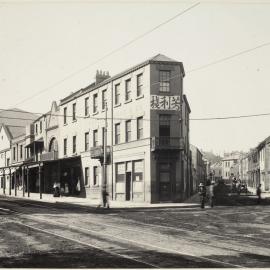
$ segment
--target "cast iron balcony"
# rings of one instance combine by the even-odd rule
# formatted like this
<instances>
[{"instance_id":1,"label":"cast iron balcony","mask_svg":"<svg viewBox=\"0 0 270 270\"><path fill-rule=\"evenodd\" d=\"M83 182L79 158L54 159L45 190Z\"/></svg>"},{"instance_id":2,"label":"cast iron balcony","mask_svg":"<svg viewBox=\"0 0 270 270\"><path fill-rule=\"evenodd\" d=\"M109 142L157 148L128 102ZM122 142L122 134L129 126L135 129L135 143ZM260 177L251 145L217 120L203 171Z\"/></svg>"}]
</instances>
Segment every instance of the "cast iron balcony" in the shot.
<instances>
[{"instance_id":1,"label":"cast iron balcony","mask_svg":"<svg viewBox=\"0 0 270 270\"><path fill-rule=\"evenodd\" d=\"M58 158L58 151L54 151L50 152L44 153L40 155L40 161L44 161L57 160Z\"/></svg>"},{"instance_id":2,"label":"cast iron balcony","mask_svg":"<svg viewBox=\"0 0 270 270\"><path fill-rule=\"evenodd\" d=\"M92 147L90 149L90 155L92 159L98 159L103 160L104 154L104 148L101 144L100 146ZM111 152L110 146L107 146L106 148L106 152L107 158L110 156L110 152Z\"/></svg>"},{"instance_id":3,"label":"cast iron balcony","mask_svg":"<svg viewBox=\"0 0 270 270\"><path fill-rule=\"evenodd\" d=\"M164 150L184 150L184 139L181 137L167 137L163 136L165 137L152 137L151 140L151 151Z\"/></svg>"}]
</instances>

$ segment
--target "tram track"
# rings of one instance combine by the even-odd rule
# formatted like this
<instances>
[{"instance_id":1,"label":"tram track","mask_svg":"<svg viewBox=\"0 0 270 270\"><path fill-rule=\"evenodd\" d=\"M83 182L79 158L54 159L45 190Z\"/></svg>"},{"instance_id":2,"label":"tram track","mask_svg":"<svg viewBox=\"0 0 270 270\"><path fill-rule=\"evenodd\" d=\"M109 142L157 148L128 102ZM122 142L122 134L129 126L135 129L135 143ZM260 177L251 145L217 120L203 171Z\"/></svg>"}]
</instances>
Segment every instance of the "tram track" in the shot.
<instances>
[{"instance_id":1,"label":"tram track","mask_svg":"<svg viewBox=\"0 0 270 270\"><path fill-rule=\"evenodd\" d=\"M159 228L163 229L168 230L168 229L173 231L182 233L191 232L197 234L197 236L203 236L203 235L211 237L216 237L220 239L231 240L232 240L232 236L230 235L222 235L213 233L209 233L200 231L201 232L195 232L192 230L185 228L178 228L166 225L156 224L151 224L132 220L132 219L123 218L122 221L127 221L132 223L130 224L124 224L127 225L141 225L154 228ZM60 209L52 206L46 206L38 204L30 203L24 203L24 205L27 205L35 207L39 207L52 210L55 212ZM236 236L242 238L249 239L247 240L260 241L265 240L264 238L254 237L255 236L241 234L241 235L237 234ZM102 222L97 223L97 222L94 224L97 224L109 227L114 227L116 228L118 226L107 224L109 223L104 223L104 219L108 220L107 216L103 216L103 218ZM140 233L146 233L150 235L158 235L155 233L149 232L137 230L138 229L132 229L126 228L127 230ZM89 222L94 223L93 218L92 216ZM17 205L21 205L17 203L13 201L12 201L12 203L16 203ZM235 249L235 251L242 251L239 249ZM59 210L64 210L67 208L62 208ZM115 219L110 216L110 220ZM251 243L249 242L242 242L243 244L246 243ZM208 244L210 246L214 246L209 244ZM119 222L119 219L116 221Z\"/></svg>"},{"instance_id":2,"label":"tram track","mask_svg":"<svg viewBox=\"0 0 270 270\"><path fill-rule=\"evenodd\" d=\"M87 232L93 234L99 234L116 239L118 241L122 241L127 242L133 245L140 246L150 249L156 249L171 253L176 253L183 256L190 256L195 258L199 258L206 261L220 265L228 267L244 267L244 266L236 264L224 262L203 257L195 256L193 254L182 252L176 251L178 250L165 248L159 246L132 240L118 235L122 233L120 232L115 233L113 236L93 229L88 229L78 226L67 224L66 223L65 227L82 232ZM209 247L218 249L223 250L239 252L243 252L243 250L239 249L224 247L218 247L217 245L213 245L200 240L195 242L194 239L184 236L186 237L182 237L191 244L202 244ZM25 217L23 212L15 211L21 217L29 219L34 220L56 225L63 226L63 223L54 221L39 217L35 216L29 217L30 216ZM121 227L121 230L125 230L131 232L142 234L142 233L147 234L151 236L160 237L160 232L159 234L142 230L126 228ZM92 218L91 221L87 220L87 222L93 225L113 228L117 228L117 226L109 224L97 222L97 220L94 222ZM42 206L42 208L47 208L52 209L52 207ZM35 204L27 203L29 205L37 207ZM135 222L139 225L150 225L148 224L144 224ZM167 229L168 229L167 225L162 227ZM186 232L186 230L181 229L182 232ZM62 235L57 235L60 237ZM57 210L56 208L53 209Z\"/></svg>"}]
</instances>

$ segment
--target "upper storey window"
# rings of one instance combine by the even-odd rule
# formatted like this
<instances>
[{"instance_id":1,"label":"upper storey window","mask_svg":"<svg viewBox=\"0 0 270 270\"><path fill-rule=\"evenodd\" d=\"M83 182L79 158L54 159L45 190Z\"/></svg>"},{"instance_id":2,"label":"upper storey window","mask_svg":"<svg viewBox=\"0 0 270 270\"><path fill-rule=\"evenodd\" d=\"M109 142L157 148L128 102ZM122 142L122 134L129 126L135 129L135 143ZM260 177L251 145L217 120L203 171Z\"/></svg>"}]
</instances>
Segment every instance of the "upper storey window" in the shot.
<instances>
[{"instance_id":1,"label":"upper storey window","mask_svg":"<svg viewBox=\"0 0 270 270\"><path fill-rule=\"evenodd\" d=\"M88 116L89 114L89 97L85 98L85 116Z\"/></svg>"},{"instance_id":2,"label":"upper storey window","mask_svg":"<svg viewBox=\"0 0 270 270\"><path fill-rule=\"evenodd\" d=\"M137 95L138 97L142 95L143 93L142 94L143 88L142 90L143 86L143 74L139 74L138 76L137 74Z\"/></svg>"},{"instance_id":3,"label":"upper storey window","mask_svg":"<svg viewBox=\"0 0 270 270\"><path fill-rule=\"evenodd\" d=\"M98 94L97 93L93 95L93 113L96 113L98 109Z\"/></svg>"},{"instance_id":4,"label":"upper storey window","mask_svg":"<svg viewBox=\"0 0 270 270\"><path fill-rule=\"evenodd\" d=\"M131 99L131 79L129 79L125 81L125 100L128 101Z\"/></svg>"},{"instance_id":5,"label":"upper storey window","mask_svg":"<svg viewBox=\"0 0 270 270\"><path fill-rule=\"evenodd\" d=\"M160 88L160 92L169 92L170 90L170 71L160 71L159 74Z\"/></svg>"},{"instance_id":6,"label":"upper storey window","mask_svg":"<svg viewBox=\"0 0 270 270\"><path fill-rule=\"evenodd\" d=\"M76 103L74 103L72 107L72 120L75 121L76 121Z\"/></svg>"},{"instance_id":7,"label":"upper storey window","mask_svg":"<svg viewBox=\"0 0 270 270\"><path fill-rule=\"evenodd\" d=\"M121 104L120 103L120 84L116 84L118 85L115 85L115 105Z\"/></svg>"},{"instance_id":8,"label":"upper storey window","mask_svg":"<svg viewBox=\"0 0 270 270\"><path fill-rule=\"evenodd\" d=\"M107 101L107 90L103 90L102 93L102 110L105 110L106 105Z\"/></svg>"},{"instance_id":9,"label":"upper storey window","mask_svg":"<svg viewBox=\"0 0 270 270\"><path fill-rule=\"evenodd\" d=\"M67 107L65 107L64 110L64 124L67 124Z\"/></svg>"}]
</instances>

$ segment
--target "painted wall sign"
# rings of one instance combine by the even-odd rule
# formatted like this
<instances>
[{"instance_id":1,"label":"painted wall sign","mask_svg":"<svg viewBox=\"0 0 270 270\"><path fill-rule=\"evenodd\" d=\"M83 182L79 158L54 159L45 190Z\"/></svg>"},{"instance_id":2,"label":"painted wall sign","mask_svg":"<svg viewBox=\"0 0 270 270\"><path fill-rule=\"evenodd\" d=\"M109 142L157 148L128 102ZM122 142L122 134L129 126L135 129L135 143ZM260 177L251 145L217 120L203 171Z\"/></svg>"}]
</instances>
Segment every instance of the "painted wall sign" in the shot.
<instances>
[{"instance_id":1,"label":"painted wall sign","mask_svg":"<svg viewBox=\"0 0 270 270\"><path fill-rule=\"evenodd\" d=\"M181 105L180 100L180 96L167 96L151 95L150 106L151 110L169 110L180 111L180 107Z\"/></svg>"}]
</instances>

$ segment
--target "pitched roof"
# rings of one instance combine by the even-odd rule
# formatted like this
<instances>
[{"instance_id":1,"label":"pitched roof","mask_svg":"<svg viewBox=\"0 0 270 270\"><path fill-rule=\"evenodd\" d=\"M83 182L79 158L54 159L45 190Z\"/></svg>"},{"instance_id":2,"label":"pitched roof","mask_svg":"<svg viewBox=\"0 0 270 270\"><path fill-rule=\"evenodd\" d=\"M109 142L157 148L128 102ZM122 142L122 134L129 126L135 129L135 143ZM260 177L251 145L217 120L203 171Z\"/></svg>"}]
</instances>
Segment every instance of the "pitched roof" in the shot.
<instances>
[{"instance_id":1,"label":"pitched roof","mask_svg":"<svg viewBox=\"0 0 270 270\"><path fill-rule=\"evenodd\" d=\"M0 111L0 125L3 124L7 125L8 126L21 126L25 127L28 124L34 121L38 116L35 114L16 108L11 108L13 109L9 109Z\"/></svg>"},{"instance_id":2,"label":"pitched roof","mask_svg":"<svg viewBox=\"0 0 270 270\"><path fill-rule=\"evenodd\" d=\"M159 54L155 56L149 59L149 60L161 62L179 62L166 56L162 54Z\"/></svg>"},{"instance_id":3,"label":"pitched roof","mask_svg":"<svg viewBox=\"0 0 270 270\"><path fill-rule=\"evenodd\" d=\"M25 127L13 126L7 126L7 128L9 131L13 139L14 138L15 138L21 135L24 135L26 131L25 130L26 128Z\"/></svg>"}]
</instances>

